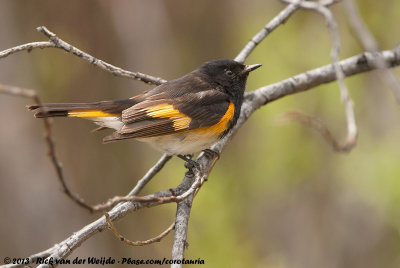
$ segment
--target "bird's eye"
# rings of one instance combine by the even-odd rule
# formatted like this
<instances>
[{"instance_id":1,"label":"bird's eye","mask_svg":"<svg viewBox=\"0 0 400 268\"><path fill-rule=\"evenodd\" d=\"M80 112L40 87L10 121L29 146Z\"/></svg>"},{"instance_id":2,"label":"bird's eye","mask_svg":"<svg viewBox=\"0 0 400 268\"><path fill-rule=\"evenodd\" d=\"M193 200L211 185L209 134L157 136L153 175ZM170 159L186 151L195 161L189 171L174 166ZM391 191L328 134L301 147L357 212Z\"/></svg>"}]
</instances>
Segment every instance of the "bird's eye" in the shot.
<instances>
[{"instance_id":1,"label":"bird's eye","mask_svg":"<svg viewBox=\"0 0 400 268\"><path fill-rule=\"evenodd\" d=\"M230 70L226 70L225 74L226 72L226 75L231 76L233 76L233 72Z\"/></svg>"}]
</instances>

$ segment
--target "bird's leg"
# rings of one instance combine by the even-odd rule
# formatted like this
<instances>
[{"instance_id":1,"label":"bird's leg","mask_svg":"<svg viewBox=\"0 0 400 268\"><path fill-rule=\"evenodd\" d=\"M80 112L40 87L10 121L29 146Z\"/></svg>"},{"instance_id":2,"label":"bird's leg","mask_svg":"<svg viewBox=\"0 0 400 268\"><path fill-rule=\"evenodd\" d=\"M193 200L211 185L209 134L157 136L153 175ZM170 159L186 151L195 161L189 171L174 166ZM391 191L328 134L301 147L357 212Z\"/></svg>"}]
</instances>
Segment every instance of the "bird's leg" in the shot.
<instances>
[{"instance_id":1,"label":"bird's leg","mask_svg":"<svg viewBox=\"0 0 400 268\"><path fill-rule=\"evenodd\" d=\"M203 151L206 156L210 157L210 158L215 156L217 159L217 161L220 157L220 154L217 152L211 149L204 149Z\"/></svg>"}]
</instances>

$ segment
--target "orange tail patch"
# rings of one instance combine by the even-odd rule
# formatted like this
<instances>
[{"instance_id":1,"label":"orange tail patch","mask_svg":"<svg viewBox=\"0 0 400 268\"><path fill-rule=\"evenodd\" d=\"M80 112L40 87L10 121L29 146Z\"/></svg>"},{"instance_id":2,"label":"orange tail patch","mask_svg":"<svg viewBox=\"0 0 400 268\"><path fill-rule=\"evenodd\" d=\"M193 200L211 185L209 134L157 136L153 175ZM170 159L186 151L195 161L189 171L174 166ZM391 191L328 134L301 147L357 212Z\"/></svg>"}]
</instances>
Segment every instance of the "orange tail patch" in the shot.
<instances>
[{"instance_id":1,"label":"orange tail patch","mask_svg":"<svg viewBox=\"0 0 400 268\"><path fill-rule=\"evenodd\" d=\"M72 111L68 111L68 116L71 117L114 117L119 115L104 112L100 110L70 110Z\"/></svg>"}]
</instances>

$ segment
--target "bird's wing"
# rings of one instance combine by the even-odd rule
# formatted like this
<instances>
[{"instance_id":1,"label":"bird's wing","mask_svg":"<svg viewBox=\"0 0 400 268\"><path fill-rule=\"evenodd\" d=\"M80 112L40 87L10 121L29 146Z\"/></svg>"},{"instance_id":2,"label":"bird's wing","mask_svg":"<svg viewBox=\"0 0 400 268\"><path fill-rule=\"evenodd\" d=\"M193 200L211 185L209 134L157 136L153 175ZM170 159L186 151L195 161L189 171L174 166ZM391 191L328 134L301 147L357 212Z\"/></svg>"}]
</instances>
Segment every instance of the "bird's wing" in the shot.
<instances>
[{"instance_id":1,"label":"bird's wing","mask_svg":"<svg viewBox=\"0 0 400 268\"><path fill-rule=\"evenodd\" d=\"M105 138L105 142L129 138L143 138L180 133L189 130L213 127L209 129L219 135L225 131L228 123L232 120L234 112L234 105L230 101L228 95L216 90L203 91L185 94L177 98L171 99L165 99L153 97L139 103L127 109L122 112L122 121L124 125L120 130Z\"/></svg>"}]
</instances>

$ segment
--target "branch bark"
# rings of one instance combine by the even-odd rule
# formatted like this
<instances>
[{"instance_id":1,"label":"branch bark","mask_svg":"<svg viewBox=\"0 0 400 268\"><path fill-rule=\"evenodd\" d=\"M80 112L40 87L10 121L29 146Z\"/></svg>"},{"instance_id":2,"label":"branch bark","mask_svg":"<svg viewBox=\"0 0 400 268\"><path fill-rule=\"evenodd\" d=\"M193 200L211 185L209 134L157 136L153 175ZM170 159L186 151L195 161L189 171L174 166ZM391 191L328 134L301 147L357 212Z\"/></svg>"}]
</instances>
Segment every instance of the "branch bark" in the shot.
<instances>
[{"instance_id":1,"label":"branch bark","mask_svg":"<svg viewBox=\"0 0 400 268\"><path fill-rule=\"evenodd\" d=\"M175 229L174 240L172 250L172 260L182 260L184 256L184 252L188 245L187 239L188 223L190 215L192 203L193 202L194 194L192 194L186 199L181 202L177 204L177 211L175 221ZM170 266L174 268L182 267L182 263L177 262L173 264Z\"/></svg>"},{"instance_id":2,"label":"branch bark","mask_svg":"<svg viewBox=\"0 0 400 268\"><path fill-rule=\"evenodd\" d=\"M150 239L142 241L132 241L127 239L118 232L111 220L108 214L109 213L105 213L106 220L112 232L117 239L131 246L143 246L158 242L159 242L173 230L175 226L175 222L171 224L168 228L159 235Z\"/></svg>"}]
</instances>

